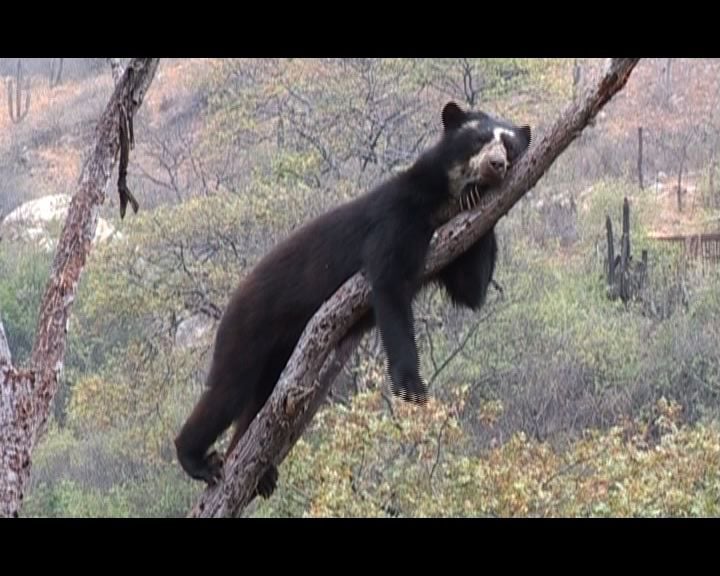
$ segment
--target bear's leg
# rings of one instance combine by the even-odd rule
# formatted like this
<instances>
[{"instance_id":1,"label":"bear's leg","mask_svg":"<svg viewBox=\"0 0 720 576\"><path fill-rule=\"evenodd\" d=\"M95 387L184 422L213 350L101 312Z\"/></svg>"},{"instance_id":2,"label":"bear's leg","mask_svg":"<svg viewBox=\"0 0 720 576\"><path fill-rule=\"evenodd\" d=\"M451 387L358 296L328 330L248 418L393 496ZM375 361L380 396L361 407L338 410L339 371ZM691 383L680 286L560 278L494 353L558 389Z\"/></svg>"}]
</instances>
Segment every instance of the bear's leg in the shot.
<instances>
[{"instance_id":1,"label":"bear's leg","mask_svg":"<svg viewBox=\"0 0 720 576\"><path fill-rule=\"evenodd\" d=\"M419 358L415 339L412 310L412 293L407 283L394 284L377 279L372 285L374 317L380 330L387 357L394 394L403 397L407 400L423 403L427 396L427 389L419 374Z\"/></svg>"},{"instance_id":2,"label":"bear's leg","mask_svg":"<svg viewBox=\"0 0 720 576\"><path fill-rule=\"evenodd\" d=\"M226 391L219 387L207 388L183 426L175 441L178 460L183 468L192 478L204 481L213 486L221 477L223 462L219 454L214 450L208 453L208 449L214 444L217 439L231 424L236 415L233 411L236 404L230 401Z\"/></svg>"},{"instance_id":3,"label":"bear's leg","mask_svg":"<svg viewBox=\"0 0 720 576\"><path fill-rule=\"evenodd\" d=\"M276 488L279 475L279 471L275 465L270 465L270 466L259 480L257 487L256 492L265 499L268 499L272 495Z\"/></svg>"},{"instance_id":4,"label":"bear's leg","mask_svg":"<svg viewBox=\"0 0 720 576\"><path fill-rule=\"evenodd\" d=\"M492 280L495 268L497 255L497 242L493 228L455 260L443 269L437 277L446 289L455 304L477 310L483 305L486 299L488 288Z\"/></svg>"}]
</instances>

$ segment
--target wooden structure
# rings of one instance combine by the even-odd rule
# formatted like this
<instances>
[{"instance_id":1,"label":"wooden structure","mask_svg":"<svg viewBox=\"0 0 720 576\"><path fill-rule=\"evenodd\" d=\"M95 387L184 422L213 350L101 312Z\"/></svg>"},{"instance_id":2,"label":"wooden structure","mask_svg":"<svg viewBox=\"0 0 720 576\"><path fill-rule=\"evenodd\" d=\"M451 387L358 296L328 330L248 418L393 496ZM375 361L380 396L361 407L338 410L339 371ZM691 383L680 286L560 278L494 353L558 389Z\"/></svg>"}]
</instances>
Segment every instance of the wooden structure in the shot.
<instances>
[{"instance_id":1,"label":"wooden structure","mask_svg":"<svg viewBox=\"0 0 720 576\"><path fill-rule=\"evenodd\" d=\"M676 243L682 246L684 256L686 261L694 261L699 262L703 271L710 266L714 266L720 263L720 232L708 232L710 233L668 235L652 237L655 240Z\"/></svg>"}]
</instances>

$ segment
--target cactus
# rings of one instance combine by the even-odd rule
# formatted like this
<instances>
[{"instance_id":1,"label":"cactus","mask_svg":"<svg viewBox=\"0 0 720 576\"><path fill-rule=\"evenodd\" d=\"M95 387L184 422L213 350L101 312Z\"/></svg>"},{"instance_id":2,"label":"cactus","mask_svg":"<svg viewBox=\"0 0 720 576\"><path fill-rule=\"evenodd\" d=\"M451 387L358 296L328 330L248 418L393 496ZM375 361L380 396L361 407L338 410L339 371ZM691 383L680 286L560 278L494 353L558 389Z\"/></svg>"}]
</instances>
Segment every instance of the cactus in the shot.
<instances>
[{"instance_id":1,"label":"cactus","mask_svg":"<svg viewBox=\"0 0 720 576\"><path fill-rule=\"evenodd\" d=\"M61 84L62 77L63 65L64 59L60 58L56 59L54 57L51 61L50 65L49 86L51 89Z\"/></svg>"},{"instance_id":2,"label":"cactus","mask_svg":"<svg viewBox=\"0 0 720 576\"><path fill-rule=\"evenodd\" d=\"M25 85L23 88L22 62L19 58L17 66L15 92L15 96L13 99L13 81L11 77L7 79L8 104L10 117L13 123L18 124L26 117L29 110L30 96L30 81L29 76L25 81ZM24 111L22 105L22 94L25 90L25 100Z\"/></svg>"},{"instance_id":3,"label":"cactus","mask_svg":"<svg viewBox=\"0 0 720 576\"><path fill-rule=\"evenodd\" d=\"M615 283L615 267L614 238L613 234L612 223L609 213L606 217L607 252L607 260L608 264L607 273L607 287L613 287Z\"/></svg>"}]
</instances>

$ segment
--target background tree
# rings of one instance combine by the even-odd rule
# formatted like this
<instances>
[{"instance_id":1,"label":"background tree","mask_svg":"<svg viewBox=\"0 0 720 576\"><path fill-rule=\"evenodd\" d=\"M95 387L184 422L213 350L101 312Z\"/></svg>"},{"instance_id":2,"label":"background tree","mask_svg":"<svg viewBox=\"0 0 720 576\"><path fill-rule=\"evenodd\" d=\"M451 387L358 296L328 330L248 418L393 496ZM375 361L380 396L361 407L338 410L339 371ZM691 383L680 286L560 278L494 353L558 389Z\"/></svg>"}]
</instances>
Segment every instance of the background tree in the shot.
<instances>
[{"instance_id":1,"label":"background tree","mask_svg":"<svg viewBox=\"0 0 720 576\"><path fill-rule=\"evenodd\" d=\"M0 386L0 446L3 475L0 481L0 513L4 516L17 516L29 476L32 451L39 437L45 432L51 403L58 387L59 373L63 368L68 318L78 282L88 254L97 223L97 211L104 198L104 189L109 179L120 144L119 129L119 107L124 106L129 114L134 114L140 105L157 69L158 59L136 59L131 62L119 83L97 128L97 141L95 149L80 178L79 191L74 197L56 253L49 282L42 301L36 338L30 360L30 371L19 371L9 364L9 358L1 359Z\"/></svg>"},{"instance_id":2,"label":"background tree","mask_svg":"<svg viewBox=\"0 0 720 576\"><path fill-rule=\"evenodd\" d=\"M388 397L383 349L375 332L360 341L304 434L282 463L279 489L270 501L255 501L244 513L259 516L294 515L554 514L714 514L713 429L718 418L720 300L712 260L694 247L692 238L717 231L717 208L712 193L718 178L712 167L717 122L718 59L673 59L670 106L662 98L665 59L642 59L627 84L496 227L500 248L497 282L481 315L454 310L438 290L426 290L415 304L423 376L432 381L433 408L423 413L406 412ZM136 140L126 180L142 205L139 213L121 221L114 186L99 211L96 235L70 314L65 362L45 433L35 449L22 514L40 516L185 516L204 488L185 477L175 460L172 440L202 388L218 315L238 281L273 244L310 217L356 195L403 165L404 152L425 147L439 133L439 110L449 98L464 102L461 61L456 59L166 59L135 121ZM50 91L47 79L51 59L23 59L23 75L32 80L32 112L19 124L0 114L0 312L16 367L30 358L49 267L97 125L115 87L107 59L64 59L62 84ZM483 88L475 105L545 131L572 97L573 59L467 59ZM619 237L623 198L629 198L633 258L648 252L648 276L642 299L624 305L606 298L606 219L610 214ZM683 212L677 213L675 138L692 132L683 173ZM603 60L578 59L583 72L579 93L596 82ZM317 134L330 162L297 129L313 131L313 122L334 132L333 139ZM637 182L637 126L644 129L644 190ZM373 118L400 114L382 131L372 154ZM15 78L17 58L0 59L1 74ZM440 84L444 73L456 79L458 92ZM483 79L506 76L511 80L494 88ZM675 443L685 456L672 461Z\"/></svg>"}]
</instances>

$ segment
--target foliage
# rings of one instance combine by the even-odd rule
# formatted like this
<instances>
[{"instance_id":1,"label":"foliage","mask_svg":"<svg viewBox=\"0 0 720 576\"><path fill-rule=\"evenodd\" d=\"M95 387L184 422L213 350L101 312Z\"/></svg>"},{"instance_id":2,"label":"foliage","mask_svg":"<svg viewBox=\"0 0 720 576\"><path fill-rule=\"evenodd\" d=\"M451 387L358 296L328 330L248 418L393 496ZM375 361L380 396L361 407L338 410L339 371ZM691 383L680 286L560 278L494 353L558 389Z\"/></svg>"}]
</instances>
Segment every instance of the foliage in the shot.
<instances>
[{"instance_id":1,"label":"foliage","mask_svg":"<svg viewBox=\"0 0 720 576\"><path fill-rule=\"evenodd\" d=\"M429 289L415 305L423 374L430 382L432 401L422 410L386 399L385 360L376 332L365 339L335 386L332 397L282 466L280 486L272 500L257 503L256 516L598 516L717 515L720 380L718 275L685 274L680 251L649 237L659 204L656 192L635 185L638 106L627 94L654 93L645 66L641 83L632 84L558 161L533 192L497 226L501 249L496 278L503 292L493 289L480 314L453 309L440 289ZM450 97L531 125L540 132L572 92L572 59L231 59L168 63L158 94L136 126L137 147L129 176L142 204L141 212L120 222L112 193L104 214L121 234L92 249L69 326L69 347L61 395L49 433L33 457L33 486L24 513L39 516L184 516L202 486L187 479L175 461L172 440L202 387L216 321L236 283L273 244L305 220L362 192L410 162L439 133L439 109ZM70 117L81 127L98 109L111 85L108 73L105 80L75 85L71 74L58 92L80 115L64 113L62 150L45 138L41 153L33 148L29 124L43 117L47 99L38 98L33 113L0 151L8 196L23 186L40 194L51 184L72 191L84 144L84 128L73 134ZM16 360L28 358L51 255L4 239L0 243L0 311ZM605 217L611 214L618 241L623 197L630 198L633 253L650 252L650 290L655 300L671 299L681 284L689 300L664 318L652 317L641 305L612 302L605 295ZM667 139L661 122L646 126L647 177L675 163L673 138L662 154L658 143ZM572 198L578 209L550 219L539 204ZM31 179L41 164L55 167L43 180ZM37 155L44 161L16 174L13 166L22 166ZM710 166L701 184L710 198L710 180ZM698 212L700 219L714 216L710 204ZM684 123L686 114L664 114ZM563 225L575 232L566 243Z\"/></svg>"},{"instance_id":2,"label":"foliage","mask_svg":"<svg viewBox=\"0 0 720 576\"><path fill-rule=\"evenodd\" d=\"M23 245L21 251L16 243L2 243L0 247L0 318L3 322L14 362L18 365L25 363L29 358L32 348L40 303L46 286L50 257L46 252L32 245Z\"/></svg>"},{"instance_id":3,"label":"foliage","mask_svg":"<svg viewBox=\"0 0 720 576\"><path fill-rule=\"evenodd\" d=\"M150 460L127 445L134 439L126 437L122 430L98 430L79 435L52 425L48 436L35 453L33 465L36 470L24 510L27 516L75 517L184 517L200 487L185 477L169 459Z\"/></svg>"},{"instance_id":4,"label":"foliage","mask_svg":"<svg viewBox=\"0 0 720 576\"><path fill-rule=\"evenodd\" d=\"M460 396L451 404L432 403L423 410L401 408L393 418L384 407L379 393L356 397L349 408L337 406L324 410L305 439L301 441L282 469L283 477L277 497L255 510L258 516L304 515L309 516L639 516L711 516L720 513L720 431L714 426L682 426L680 406L660 400L650 421L629 421L603 432L590 431L561 451L518 432L502 444L477 454L467 453L467 439L456 416L464 407Z\"/></svg>"}]
</instances>

